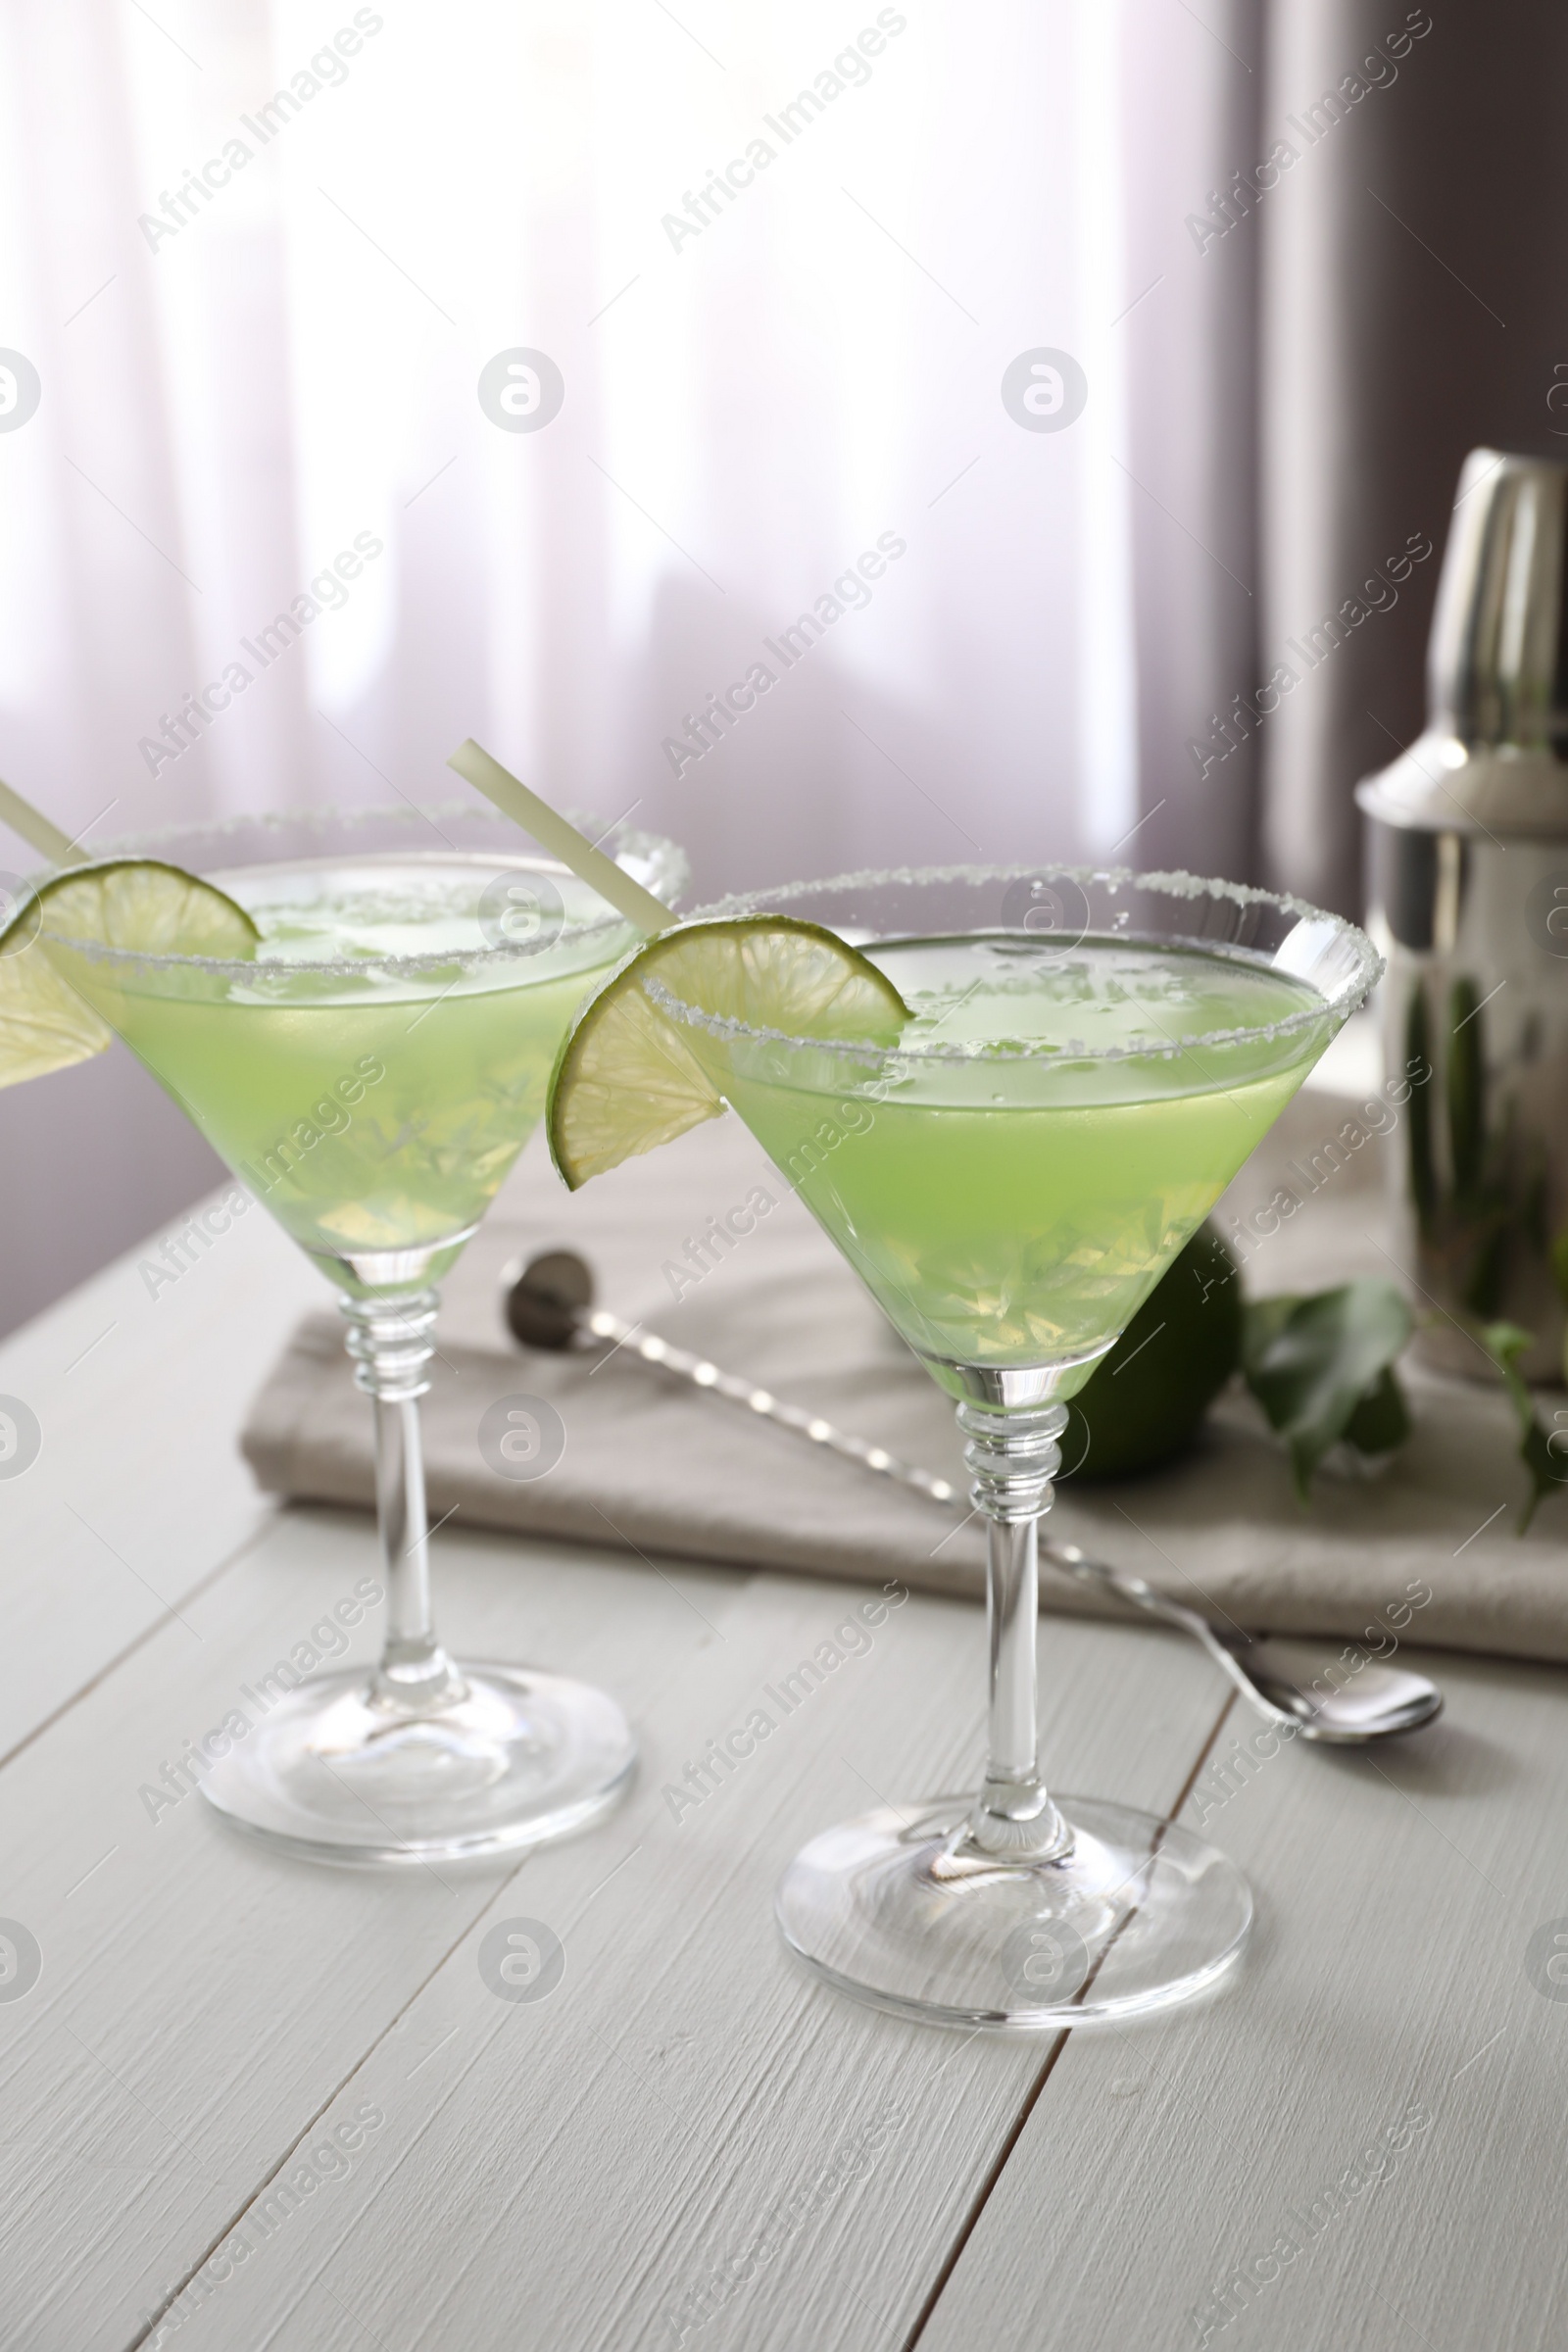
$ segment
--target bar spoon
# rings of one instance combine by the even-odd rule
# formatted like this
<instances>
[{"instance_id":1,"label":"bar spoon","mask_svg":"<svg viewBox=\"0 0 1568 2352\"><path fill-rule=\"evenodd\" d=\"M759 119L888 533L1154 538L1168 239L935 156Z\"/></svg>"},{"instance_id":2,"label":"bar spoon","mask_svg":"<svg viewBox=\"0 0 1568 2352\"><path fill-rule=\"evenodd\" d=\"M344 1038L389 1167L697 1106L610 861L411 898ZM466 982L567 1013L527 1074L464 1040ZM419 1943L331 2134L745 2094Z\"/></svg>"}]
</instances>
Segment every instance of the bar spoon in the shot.
<instances>
[{"instance_id":1,"label":"bar spoon","mask_svg":"<svg viewBox=\"0 0 1568 2352\"><path fill-rule=\"evenodd\" d=\"M1100 1561L1071 1544L1042 1539L1041 1553L1050 1565L1193 1637L1259 1714L1302 1738L1327 1743L1361 1745L1421 1727L1436 1718L1444 1704L1442 1691L1425 1676L1366 1659L1354 1670L1330 1660L1316 1642L1253 1638L1238 1628L1222 1626L1160 1593L1143 1579ZM962 1509L962 1489L743 1380L593 1304L594 1281L589 1265L576 1251L555 1250L507 1267L502 1276L504 1314L514 1338L523 1346L562 1353L584 1338L599 1341L766 1418L880 1476L915 1489L942 1505Z\"/></svg>"}]
</instances>

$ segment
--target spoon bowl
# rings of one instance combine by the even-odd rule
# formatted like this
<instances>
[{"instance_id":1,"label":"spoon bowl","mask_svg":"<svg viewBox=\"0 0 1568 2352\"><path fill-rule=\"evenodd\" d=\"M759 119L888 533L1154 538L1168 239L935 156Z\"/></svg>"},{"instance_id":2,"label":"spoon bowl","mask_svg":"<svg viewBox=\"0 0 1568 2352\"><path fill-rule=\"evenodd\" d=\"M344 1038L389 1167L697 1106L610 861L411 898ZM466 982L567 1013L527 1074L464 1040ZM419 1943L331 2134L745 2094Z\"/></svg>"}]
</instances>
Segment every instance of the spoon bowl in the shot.
<instances>
[{"instance_id":1,"label":"spoon bowl","mask_svg":"<svg viewBox=\"0 0 1568 2352\"><path fill-rule=\"evenodd\" d=\"M1425 1676L1369 1659L1354 1671L1308 1640L1252 1637L1238 1628L1219 1626L1156 1591L1142 1578L1109 1567L1071 1544L1049 1543L1041 1547L1051 1565L1084 1583L1112 1592L1123 1600L1199 1641L1221 1670L1260 1712L1304 1739L1330 1743L1363 1745L1424 1726L1442 1712L1443 1692Z\"/></svg>"}]
</instances>

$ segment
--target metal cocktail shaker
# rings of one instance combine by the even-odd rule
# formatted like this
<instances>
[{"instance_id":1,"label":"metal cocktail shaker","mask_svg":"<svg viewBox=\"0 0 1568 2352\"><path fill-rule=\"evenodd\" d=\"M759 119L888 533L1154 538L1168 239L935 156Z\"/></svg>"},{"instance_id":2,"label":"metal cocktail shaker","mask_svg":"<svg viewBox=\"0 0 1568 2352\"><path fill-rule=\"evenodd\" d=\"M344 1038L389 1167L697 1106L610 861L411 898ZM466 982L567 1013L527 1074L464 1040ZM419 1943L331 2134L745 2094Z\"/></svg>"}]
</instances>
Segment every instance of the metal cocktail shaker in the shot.
<instances>
[{"instance_id":1,"label":"metal cocktail shaker","mask_svg":"<svg viewBox=\"0 0 1568 2352\"><path fill-rule=\"evenodd\" d=\"M1356 789L1369 827L1369 926L1390 966L1382 995L1389 1069L1433 1070L1409 1097L1402 1148L1388 1154L1398 1255L1433 1314L1419 1343L1428 1360L1464 1375L1486 1374L1486 1359L1463 1328L1506 1318L1537 1336L1521 1367L1531 1378L1563 1378L1564 1291L1568 1286L1568 465L1476 449L1465 462L1443 567L1428 656L1428 728L1407 752Z\"/></svg>"}]
</instances>

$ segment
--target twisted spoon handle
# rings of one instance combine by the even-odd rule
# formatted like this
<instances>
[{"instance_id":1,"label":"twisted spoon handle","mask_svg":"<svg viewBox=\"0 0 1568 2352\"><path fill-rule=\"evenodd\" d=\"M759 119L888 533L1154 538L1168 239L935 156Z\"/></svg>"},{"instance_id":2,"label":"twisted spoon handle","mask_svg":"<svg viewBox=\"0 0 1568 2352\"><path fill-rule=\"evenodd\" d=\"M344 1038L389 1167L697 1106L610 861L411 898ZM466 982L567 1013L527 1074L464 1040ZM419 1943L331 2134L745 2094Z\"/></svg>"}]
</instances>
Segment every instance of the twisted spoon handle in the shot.
<instances>
[{"instance_id":1,"label":"twisted spoon handle","mask_svg":"<svg viewBox=\"0 0 1568 2352\"><path fill-rule=\"evenodd\" d=\"M953 1483L901 1460L886 1449L843 1431L822 1417L783 1402L765 1390L722 1371L710 1362L602 1309L581 1312L577 1318L580 1329L631 1350L649 1363L660 1366L784 1427L880 1475L919 1491L938 1502L956 1506L961 1503L961 1493Z\"/></svg>"},{"instance_id":2,"label":"twisted spoon handle","mask_svg":"<svg viewBox=\"0 0 1568 2352\"><path fill-rule=\"evenodd\" d=\"M579 1330L636 1353L639 1357L749 1409L874 1472L955 1509L963 1508L964 1494L957 1486L842 1430L824 1418L781 1401L766 1390L720 1370L712 1363L603 1309L580 1309L573 1316ZM1141 1579L1127 1577L1072 1545L1042 1537L1039 1555L1061 1573L1112 1590L1124 1600L1198 1637L1233 1682L1252 1694L1245 1673L1206 1623L1160 1594Z\"/></svg>"},{"instance_id":3,"label":"twisted spoon handle","mask_svg":"<svg viewBox=\"0 0 1568 2352\"><path fill-rule=\"evenodd\" d=\"M542 1298L549 1311L543 1323L520 1324L513 1310L527 1291L527 1271L510 1292L509 1321L521 1343L559 1348L569 1345L573 1332L610 1343L610 1353L623 1346L647 1362L715 1394L957 1512L965 1501L959 1488L838 1428L823 1417L784 1403L759 1386L725 1373L712 1363L605 1310L590 1310L591 1275L574 1253L556 1252L553 1271L575 1281L575 1296L545 1283L532 1297L536 1309ZM1289 1692L1290 1704L1282 1706L1250 1672L1243 1653L1262 1655L1239 1628L1226 1633L1196 1612L1163 1595L1142 1578L1112 1568L1070 1544L1048 1539L1039 1543L1039 1556L1059 1572L1115 1593L1125 1602L1196 1638L1238 1690L1265 1716L1313 1738L1359 1743L1429 1721L1442 1709L1442 1694L1422 1677L1403 1676L1404 1684L1418 1687L1415 1705L1407 1695L1385 1723L1329 1724L1319 1685L1308 1695L1276 1666L1269 1669L1270 1690Z\"/></svg>"}]
</instances>

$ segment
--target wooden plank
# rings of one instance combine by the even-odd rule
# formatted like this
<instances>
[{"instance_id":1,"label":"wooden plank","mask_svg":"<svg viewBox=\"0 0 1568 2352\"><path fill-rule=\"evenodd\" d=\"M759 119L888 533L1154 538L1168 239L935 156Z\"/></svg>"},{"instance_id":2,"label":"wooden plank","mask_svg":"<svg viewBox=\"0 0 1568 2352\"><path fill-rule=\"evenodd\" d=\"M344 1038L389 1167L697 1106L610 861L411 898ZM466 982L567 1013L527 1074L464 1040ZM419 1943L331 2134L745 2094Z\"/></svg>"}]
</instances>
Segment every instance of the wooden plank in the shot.
<instances>
[{"instance_id":1,"label":"wooden plank","mask_svg":"<svg viewBox=\"0 0 1568 2352\"><path fill-rule=\"evenodd\" d=\"M246 1405L300 1312L328 1295L319 1276L260 1207L252 1207L162 1280L158 1235L0 1346L0 1396L20 1397L41 1424L43 1449L24 1473L0 1477L0 1607L8 1633L0 1654L0 1756L7 1754L128 1645L168 1618L218 1564L270 1522L274 1506L259 1494L235 1442ZM227 1186L197 1211L226 1198Z\"/></svg>"},{"instance_id":2,"label":"wooden plank","mask_svg":"<svg viewBox=\"0 0 1568 2352\"><path fill-rule=\"evenodd\" d=\"M732 1783L677 1824L660 1789L866 1594L705 1570L682 1574L486 1538L441 1543L444 1626L477 1654L537 1656L606 1681L635 1711L648 1762L633 1803L596 1836L532 1859L515 1875L360 1875L288 1864L231 1837L190 1799L151 1824L136 1791L374 1561L369 1523L289 1514L187 1611L202 1641L167 1624L0 1773L5 1905L40 1941L46 1969L29 1997L0 2006L0 2210L8 2214L4 2347L119 2347L234 2224L295 2143L368 2099L386 2115L342 2180L326 2181L180 2328L189 2345L365 2342L365 2323L393 2347L459 2328L466 2346L515 2345L519 2326L561 2342L670 2341L667 2314L763 2229L779 2195L868 2153L846 2138L886 2128L869 2175L818 2192L824 2208L788 2234L753 2290L702 2329L707 2345L802 2341L889 2341L1007 2131L1040 2048L920 2033L841 2001L790 1969L771 1925L770 1887L791 1848L880 1786L930 1790L976 1767L985 1629L971 1605L911 1598ZM1066 1775L1152 1802L1173 1798L1215 1712L1215 1682L1201 1657L1157 1634L1051 1624L1045 1670ZM570 1959L560 1992L537 2006L503 2005L476 1974L483 1924L521 1913L558 1925Z\"/></svg>"},{"instance_id":3,"label":"wooden plank","mask_svg":"<svg viewBox=\"0 0 1568 2352\"><path fill-rule=\"evenodd\" d=\"M1557 2226L1568 2006L1544 1974L1555 1926L1568 1951L1568 1680L1561 1671L1442 1656L1422 1659L1447 1690L1446 1719L1391 1753L1327 1755L1298 1746L1199 1780L1189 1808L1250 1872L1259 1899L1259 1929L1242 1979L1208 2007L1131 2031L1071 2036L919 2339L921 2352L1038 2347L1271 2346L1271 2352L1378 2352L1402 2344L1444 2352L1506 2345L1515 2352L1561 2343L1565 2258ZM1223 1765L1244 1719L1232 1717L1214 1752Z\"/></svg>"},{"instance_id":4,"label":"wooden plank","mask_svg":"<svg viewBox=\"0 0 1568 2352\"><path fill-rule=\"evenodd\" d=\"M361 1578L375 1571L373 1530L360 1515L282 1515L251 1553L184 1611L199 1640L171 1620L0 1773L0 1848L8 1857L0 1911L27 1927L43 1951L43 1975L25 1999L0 2003L0 2204L7 2242L0 2344L35 2351L128 2344L137 2321L224 2229L495 1891L497 1873L343 1873L285 1862L230 1834L190 1795L153 1820L137 1790L215 1722ZM486 1539L441 1543L448 1626L484 1654L543 1656L601 1676L638 1706L703 1643L744 1579L710 1579L701 1613L637 1564L557 1559ZM363 1631L364 1651L374 1647L377 1610Z\"/></svg>"},{"instance_id":5,"label":"wooden plank","mask_svg":"<svg viewBox=\"0 0 1568 2352\"><path fill-rule=\"evenodd\" d=\"M51 2009L0 2011L21 2086L12 2193L24 2203L27 2344L109 2345L208 2253L286 2153L367 2103L386 2117L342 2179L321 2183L221 2281L207 2273L179 2342L243 2350L459 2341L470 2352L519 2343L880 2346L898 2342L1043 2063L1043 2045L927 2033L839 1999L789 1965L770 1916L773 1882L804 1837L876 1796L932 1792L973 1777L980 1754L984 1616L962 1602L910 1598L698 1809L674 1819L662 1788L868 1596L860 1590L695 1570L670 1575L482 1538L443 1547L444 1617L452 1631L495 1655L525 1648L602 1678L632 1704L647 1760L633 1802L596 1835L527 1860L510 1881L444 1886L305 1870L249 1850L188 1805L155 1830L135 1820L134 1786L162 1740L206 1721L222 1693L369 1557L368 1528L290 1517L202 1603L202 1653L162 1633L0 1779L0 1808L24 1849L15 1898L56 1955ZM1173 1800L1219 1710L1215 1676L1191 1646L1157 1632L1052 1622L1043 1643L1051 1735L1073 1779L1140 1802ZM561 1986L537 2005L498 2000L478 1972L486 1929L519 1915L551 1926L568 1955ZM117 1835L126 1846L66 1909L58 1888ZM704 2305L714 2272L756 2267L727 2303ZM86 2153L107 2169L89 2208L79 2194ZM47 2145L68 2114L78 2136L68 2154ZM265 2061L236 2020L266 2020Z\"/></svg>"}]
</instances>

